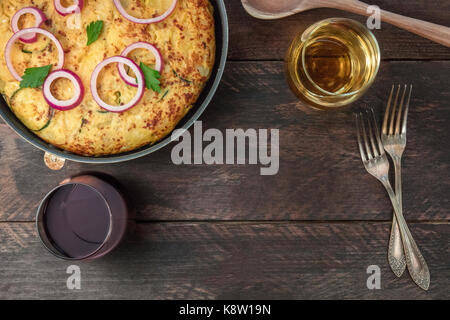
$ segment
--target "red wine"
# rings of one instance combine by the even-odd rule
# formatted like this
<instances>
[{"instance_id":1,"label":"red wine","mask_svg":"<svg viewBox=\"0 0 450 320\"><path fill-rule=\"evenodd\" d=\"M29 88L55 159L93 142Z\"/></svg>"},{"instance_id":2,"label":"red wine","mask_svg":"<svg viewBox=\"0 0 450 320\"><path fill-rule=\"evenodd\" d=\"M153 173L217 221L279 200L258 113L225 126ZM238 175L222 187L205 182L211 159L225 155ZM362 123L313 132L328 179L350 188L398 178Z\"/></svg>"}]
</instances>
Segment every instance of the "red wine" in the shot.
<instances>
[{"instance_id":1,"label":"red wine","mask_svg":"<svg viewBox=\"0 0 450 320\"><path fill-rule=\"evenodd\" d=\"M121 241L125 233L128 222L128 205L121 187L112 177L103 176L95 176L91 173L70 178L48 193L39 206L37 217L37 229L44 246L57 257L70 260L80 260L100 258L113 250Z\"/></svg>"},{"instance_id":2,"label":"red wine","mask_svg":"<svg viewBox=\"0 0 450 320\"><path fill-rule=\"evenodd\" d=\"M72 258L81 258L92 254L100 248L104 242L108 234L110 226L110 213L106 201L96 190L91 187L79 184L70 184L62 187L55 192L48 201L44 216L44 222L47 235L50 241L63 255Z\"/></svg>"}]
</instances>

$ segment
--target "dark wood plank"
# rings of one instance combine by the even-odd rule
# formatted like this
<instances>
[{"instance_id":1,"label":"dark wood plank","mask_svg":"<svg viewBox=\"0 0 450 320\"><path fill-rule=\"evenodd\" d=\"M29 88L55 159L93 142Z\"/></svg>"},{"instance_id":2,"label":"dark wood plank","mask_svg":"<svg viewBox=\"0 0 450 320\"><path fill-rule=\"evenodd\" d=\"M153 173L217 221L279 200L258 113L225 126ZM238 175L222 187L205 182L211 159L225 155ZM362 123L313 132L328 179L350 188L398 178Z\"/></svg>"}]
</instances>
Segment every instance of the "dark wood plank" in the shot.
<instances>
[{"instance_id":1,"label":"dark wood plank","mask_svg":"<svg viewBox=\"0 0 450 320\"><path fill-rule=\"evenodd\" d=\"M226 1L230 23L230 51L229 58L236 60L264 60L283 59L286 51L295 34L302 31L315 22L332 17L345 17L354 19L365 24L366 18L341 11L330 9L318 9L305 12L281 20L267 21L258 20L249 16L242 7L240 0ZM426 60L433 59L446 60L450 59L450 49L388 24L383 23L381 29L374 32L380 44L383 59L411 59ZM369 3L378 5L382 8L393 12L439 24L449 26L450 1L440 1L438 6L426 0L403 0L399 1L383 0L376 0Z\"/></svg>"},{"instance_id":2,"label":"dark wood plank","mask_svg":"<svg viewBox=\"0 0 450 320\"><path fill-rule=\"evenodd\" d=\"M115 165L83 165L69 162L61 172L51 172L43 164L41 152L20 139L6 125L0 125L0 168L0 221L33 221L36 205L46 192L65 178L83 171L101 171L115 176L126 186L135 202L138 220L381 220L390 220L392 215L391 206L384 188L364 170L356 147L353 109L327 113L313 111L301 105L290 92L284 80L281 62L233 62L228 64L223 82L216 97L202 117L204 129L217 128L224 132L226 128L280 128L280 173L275 176L260 176L260 166L224 165L188 165L176 166L172 164L170 156L173 145L139 160ZM408 79L415 85L409 118L408 143L403 164L403 193L405 216L411 220L450 220L448 191L450 186L449 172L450 156L446 142L450 140L450 78L450 62L387 62L382 64L379 77L374 85L357 105L373 106L381 117L390 84L404 82Z\"/></svg>"},{"instance_id":3,"label":"dark wood plank","mask_svg":"<svg viewBox=\"0 0 450 320\"><path fill-rule=\"evenodd\" d=\"M64 299L174 299L376 299L448 299L450 282L448 246L450 239L449 224L410 224L411 229L429 265L432 280L429 291L425 292L414 285L407 273L398 280L390 270L385 256L390 223L364 223L338 224L269 223L257 224L211 223L161 223L139 224L131 231L127 241L115 252L102 260L85 263L77 263L82 269L82 290L77 292L66 290L66 269L71 263L54 259L40 244L31 223L0 223L0 299ZM367 277L366 270L369 265L378 265L381 269L381 290L368 290L366 286Z\"/></svg>"}]
</instances>

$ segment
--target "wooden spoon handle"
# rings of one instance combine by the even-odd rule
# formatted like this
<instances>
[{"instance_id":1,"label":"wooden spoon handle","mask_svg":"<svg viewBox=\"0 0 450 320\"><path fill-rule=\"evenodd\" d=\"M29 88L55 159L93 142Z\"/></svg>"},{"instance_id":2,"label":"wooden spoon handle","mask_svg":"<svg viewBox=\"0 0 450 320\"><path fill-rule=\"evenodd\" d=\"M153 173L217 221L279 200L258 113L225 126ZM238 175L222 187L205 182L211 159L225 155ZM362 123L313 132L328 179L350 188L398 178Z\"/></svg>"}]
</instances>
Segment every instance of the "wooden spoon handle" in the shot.
<instances>
[{"instance_id":1,"label":"wooden spoon handle","mask_svg":"<svg viewBox=\"0 0 450 320\"><path fill-rule=\"evenodd\" d=\"M436 42L448 47L450 47L450 28L448 27L416 19L407 17L383 10L381 10L381 19L386 22ZM352 0L342 0L338 1L334 0L319 0L325 6L334 8L359 14L369 16L372 14L367 12L368 5L360 1Z\"/></svg>"}]
</instances>

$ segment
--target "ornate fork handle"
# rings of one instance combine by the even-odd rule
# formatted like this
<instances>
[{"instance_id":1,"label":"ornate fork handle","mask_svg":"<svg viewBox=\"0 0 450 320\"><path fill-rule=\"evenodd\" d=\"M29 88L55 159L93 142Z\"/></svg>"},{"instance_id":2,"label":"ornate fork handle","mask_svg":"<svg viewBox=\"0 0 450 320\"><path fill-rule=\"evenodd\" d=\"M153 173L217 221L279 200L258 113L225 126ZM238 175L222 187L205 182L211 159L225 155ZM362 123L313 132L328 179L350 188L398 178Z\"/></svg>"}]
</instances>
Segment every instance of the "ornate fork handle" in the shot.
<instances>
[{"instance_id":1,"label":"ornate fork handle","mask_svg":"<svg viewBox=\"0 0 450 320\"><path fill-rule=\"evenodd\" d=\"M401 236L409 272L414 282L420 287L425 290L428 290L430 282L430 275L428 267L417 245L412 236L402 213L402 209L398 202L395 194L386 175L380 179L388 193L394 208L394 212L397 220Z\"/></svg>"},{"instance_id":2,"label":"ornate fork handle","mask_svg":"<svg viewBox=\"0 0 450 320\"><path fill-rule=\"evenodd\" d=\"M390 238L389 242L388 257L389 263L394 274L398 277L402 275L406 267L406 261L399 226L395 215L394 213L392 224ZM399 207L402 211L402 198L401 175L401 158L395 156L394 160L395 174L395 192Z\"/></svg>"},{"instance_id":3,"label":"ornate fork handle","mask_svg":"<svg viewBox=\"0 0 450 320\"><path fill-rule=\"evenodd\" d=\"M406 261L404 253L400 230L397 220L394 213L391 230L388 253L388 260L392 270L397 277L401 277L406 267Z\"/></svg>"}]
</instances>

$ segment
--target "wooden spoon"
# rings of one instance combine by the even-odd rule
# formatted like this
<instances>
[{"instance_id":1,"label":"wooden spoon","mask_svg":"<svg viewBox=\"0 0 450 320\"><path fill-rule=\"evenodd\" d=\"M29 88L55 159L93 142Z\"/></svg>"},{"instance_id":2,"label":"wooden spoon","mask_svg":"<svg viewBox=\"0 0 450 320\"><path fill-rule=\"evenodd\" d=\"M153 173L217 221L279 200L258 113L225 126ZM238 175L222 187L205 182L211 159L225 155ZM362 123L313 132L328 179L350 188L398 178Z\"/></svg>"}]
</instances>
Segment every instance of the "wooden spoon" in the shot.
<instances>
[{"instance_id":1,"label":"wooden spoon","mask_svg":"<svg viewBox=\"0 0 450 320\"><path fill-rule=\"evenodd\" d=\"M325 7L338 9L368 16L372 14L367 12L368 5L360 1L354 0L241 0L246 11L251 15L256 18L269 20L283 18L301 12L312 9ZM381 10L381 19L386 22L424 37L448 47L450 47L450 28L424 21Z\"/></svg>"}]
</instances>

